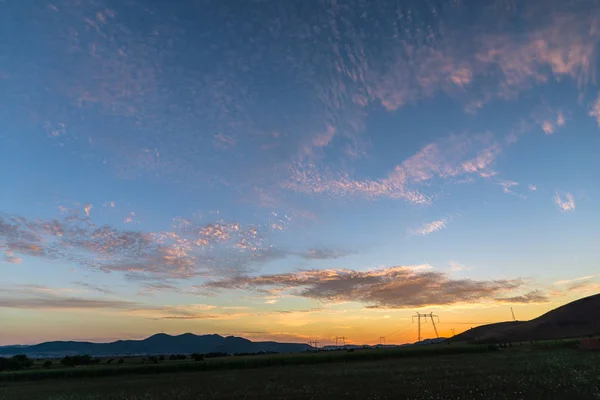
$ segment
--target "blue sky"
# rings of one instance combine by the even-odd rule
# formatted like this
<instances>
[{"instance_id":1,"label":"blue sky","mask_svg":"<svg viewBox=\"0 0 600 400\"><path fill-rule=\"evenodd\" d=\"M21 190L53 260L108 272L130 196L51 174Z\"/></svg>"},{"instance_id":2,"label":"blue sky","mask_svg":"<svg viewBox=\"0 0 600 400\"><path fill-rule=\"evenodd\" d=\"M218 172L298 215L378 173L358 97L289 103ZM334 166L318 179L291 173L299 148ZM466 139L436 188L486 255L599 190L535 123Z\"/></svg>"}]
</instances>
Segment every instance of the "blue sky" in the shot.
<instances>
[{"instance_id":1,"label":"blue sky","mask_svg":"<svg viewBox=\"0 0 600 400\"><path fill-rule=\"evenodd\" d=\"M26 1L1 5L0 100L0 165L2 188L0 199L0 312L10 328L0 335L0 344L58 339L104 339L146 336L156 331L237 334L256 339L330 341L334 323L355 342L371 343L422 308L453 316L441 327L447 331L476 316L487 321L505 320L508 306L529 318L570 300L598 292L600 214L595 206L600 195L600 98L597 79L600 26L598 1L548 2L538 2L405 2L315 1L278 3L197 1L175 5L157 1L114 2L61 0L44 3ZM415 340L411 329L390 341Z\"/></svg>"}]
</instances>

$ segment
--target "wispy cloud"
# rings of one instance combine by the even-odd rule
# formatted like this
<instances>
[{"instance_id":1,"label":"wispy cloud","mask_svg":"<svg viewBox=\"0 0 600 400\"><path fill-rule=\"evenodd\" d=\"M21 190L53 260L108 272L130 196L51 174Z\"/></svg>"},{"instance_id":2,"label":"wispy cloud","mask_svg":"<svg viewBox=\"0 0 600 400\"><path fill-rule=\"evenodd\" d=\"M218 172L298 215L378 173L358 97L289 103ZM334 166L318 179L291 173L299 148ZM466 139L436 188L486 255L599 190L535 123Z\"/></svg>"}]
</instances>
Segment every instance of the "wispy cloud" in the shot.
<instances>
[{"instance_id":1,"label":"wispy cloud","mask_svg":"<svg viewBox=\"0 0 600 400\"><path fill-rule=\"evenodd\" d=\"M589 115L595 118L599 127L600 125L600 94L599 94L595 102L592 106L589 112Z\"/></svg>"},{"instance_id":2,"label":"wispy cloud","mask_svg":"<svg viewBox=\"0 0 600 400\"><path fill-rule=\"evenodd\" d=\"M554 284L557 285L564 285L569 284L575 282L586 280L589 280L597 276L598 275L587 275L589 276L584 276L567 280L563 280L555 282Z\"/></svg>"},{"instance_id":3,"label":"wispy cloud","mask_svg":"<svg viewBox=\"0 0 600 400\"><path fill-rule=\"evenodd\" d=\"M351 301L365 303L369 307L380 308L404 308L437 305L449 305L464 302L494 301L498 298L506 300L504 293L511 292L524 286L521 279L505 280L481 281L466 279L451 279L444 273L421 268L400 266L366 271L357 271L342 269L316 270L308 270L292 273L251 277L241 276L210 282L204 285L205 290L240 289L263 291L276 290L296 296L315 299L328 302L342 302Z\"/></svg>"},{"instance_id":4,"label":"wispy cloud","mask_svg":"<svg viewBox=\"0 0 600 400\"><path fill-rule=\"evenodd\" d=\"M345 171L335 172L327 168L320 168L313 162L298 162L290 168L290 177L281 184L283 188L308 194L327 195L334 197L351 196L375 200L381 198L403 199L414 204L429 204L432 198L420 192L423 185L436 180L446 180L471 175L488 178L495 174L490 168L502 149L491 132L475 135L452 135L427 145L414 155L400 163L382 179L353 179Z\"/></svg>"},{"instance_id":5,"label":"wispy cloud","mask_svg":"<svg viewBox=\"0 0 600 400\"><path fill-rule=\"evenodd\" d=\"M19 264L22 262L22 258L14 256L12 251L10 250L6 251L5 252L2 260L7 263L14 264Z\"/></svg>"},{"instance_id":6,"label":"wispy cloud","mask_svg":"<svg viewBox=\"0 0 600 400\"><path fill-rule=\"evenodd\" d=\"M529 184L528 186L528 190L532 192L537 191L537 186L532 184Z\"/></svg>"},{"instance_id":7,"label":"wispy cloud","mask_svg":"<svg viewBox=\"0 0 600 400\"><path fill-rule=\"evenodd\" d=\"M237 142L233 137L225 135L222 133L218 133L218 134L214 136L214 138L213 143L215 147L222 149L227 149L236 145Z\"/></svg>"},{"instance_id":8,"label":"wispy cloud","mask_svg":"<svg viewBox=\"0 0 600 400\"><path fill-rule=\"evenodd\" d=\"M416 229L408 231L412 235L418 235L423 236L428 235L441 230L445 229L449 221L445 218L437 220L427 223Z\"/></svg>"},{"instance_id":9,"label":"wispy cloud","mask_svg":"<svg viewBox=\"0 0 600 400\"><path fill-rule=\"evenodd\" d=\"M566 212L575 210L575 203L574 196L570 193L566 193L563 198L559 193L556 193L554 200L555 204L562 210L560 211Z\"/></svg>"},{"instance_id":10,"label":"wispy cloud","mask_svg":"<svg viewBox=\"0 0 600 400\"><path fill-rule=\"evenodd\" d=\"M88 283L79 281L74 281L76 282L72 282L72 284L79 286L87 290L104 294L109 295L115 294L115 292L105 287Z\"/></svg>"},{"instance_id":11,"label":"wispy cloud","mask_svg":"<svg viewBox=\"0 0 600 400\"><path fill-rule=\"evenodd\" d=\"M548 295L539 290L535 290L522 295L509 297L501 297L496 299L496 301L510 303L541 303L549 301Z\"/></svg>"},{"instance_id":12,"label":"wispy cloud","mask_svg":"<svg viewBox=\"0 0 600 400\"><path fill-rule=\"evenodd\" d=\"M353 253L349 251L344 251L325 248L318 249L310 249L304 253L300 253L300 257L311 260L324 260L341 258Z\"/></svg>"}]
</instances>

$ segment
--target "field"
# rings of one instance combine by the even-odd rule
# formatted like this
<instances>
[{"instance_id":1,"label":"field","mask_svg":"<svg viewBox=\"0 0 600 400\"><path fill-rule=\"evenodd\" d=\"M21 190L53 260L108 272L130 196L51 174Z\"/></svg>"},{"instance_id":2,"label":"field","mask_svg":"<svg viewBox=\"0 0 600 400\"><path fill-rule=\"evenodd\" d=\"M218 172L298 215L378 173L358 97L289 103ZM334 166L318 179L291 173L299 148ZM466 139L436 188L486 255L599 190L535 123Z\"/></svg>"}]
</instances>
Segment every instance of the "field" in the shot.
<instances>
[{"instance_id":1,"label":"field","mask_svg":"<svg viewBox=\"0 0 600 400\"><path fill-rule=\"evenodd\" d=\"M600 399L600 353L565 347L564 343L558 346L521 346L493 351L478 346L468 352L443 350L454 346L431 346L427 349L373 350L366 351L270 356L271 366L267 367L265 361L268 357L250 357L218 359L200 363L176 362L140 367L123 365L118 375L112 367L113 376L97 376L89 371L99 371L107 367L97 366L71 369L71 374L55 375L60 369L27 372L50 374L43 379L41 374L8 380L8 374L0 381L0 400L76 400L111 399L115 400L210 399L238 398L243 399L321 399L336 398L379 399L405 398L416 399L452 399L456 398L517 399L554 398ZM205 371L189 371L190 365L204 365ZM89 376L73 372L78 370L87 372Z\"/></svg>"}]
</instances>

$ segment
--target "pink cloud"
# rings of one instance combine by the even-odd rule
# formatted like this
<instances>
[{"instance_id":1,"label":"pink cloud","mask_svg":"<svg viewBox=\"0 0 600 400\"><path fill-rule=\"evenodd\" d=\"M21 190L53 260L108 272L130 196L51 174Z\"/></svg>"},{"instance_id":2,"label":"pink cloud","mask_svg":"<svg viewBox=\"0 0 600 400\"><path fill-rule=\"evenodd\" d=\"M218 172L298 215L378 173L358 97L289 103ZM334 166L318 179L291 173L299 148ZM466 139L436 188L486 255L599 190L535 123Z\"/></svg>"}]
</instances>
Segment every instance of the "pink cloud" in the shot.
<instances>
[{"instance_id":1,"label":"pink cloud","mask_svg":"<svg viewBox=\"0 0 600 400\"><path fill-rule=\"evenodd\" d=\"M565 193L564 198L558 193L554 196L554 201L557 206L562 210L560 211L566 212L575 210L575 201L573 195L570 193Z\"/></svg>"},{"instance_id":2,"label":"pink cloud","mask_svg":"<svg viewBox=\"0 0 600 400\"><path fill-rule=\"evenodd\" d=\"M410 234L423 236L428 235L441 230L445 229L449 221L445 218L441 219L437 220L427 223L420 227L410 232Z\"/></svg>"}]
</instances>

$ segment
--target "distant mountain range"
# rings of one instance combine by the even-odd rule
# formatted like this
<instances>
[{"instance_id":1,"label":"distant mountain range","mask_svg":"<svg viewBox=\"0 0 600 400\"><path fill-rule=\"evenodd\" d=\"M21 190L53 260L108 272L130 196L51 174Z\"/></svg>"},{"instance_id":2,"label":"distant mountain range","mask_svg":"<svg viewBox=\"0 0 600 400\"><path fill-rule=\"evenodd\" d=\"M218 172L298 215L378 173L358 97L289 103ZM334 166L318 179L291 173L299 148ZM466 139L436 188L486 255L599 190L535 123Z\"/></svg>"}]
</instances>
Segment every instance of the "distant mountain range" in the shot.
<instances>
[{"instance_id":1,"label":"distant mountain range","mask_svg":"<svg viewBox=\"0 0 600 400\"><path fill-rule=\"evenodd\" d=\"M157 334L142 340L121 340L109 343L100 343L69 341L60 341L46 342L35 345L25 346L8 346L0 347L0 356L8 356L18 354L26 354L32 357L59 357L76 354L89 354L93 356L128 355L185 354L219 352L232 354L237 353L251 353L268 352L287 353L302 352L314 349L307 344L268 342L253 342L245 338L232 336L224 337L216 334L202 335L186 334L175 336L165 334Z\"/></svg>"},{"instance_id":2,"label":"distant mountain range","mask_svg":"<svg viewBox=\"0 0 600 400\"><path fill-rule=\"evenodd\" d=\"M450 339L453 342L462 341L484 343L535 341L576 338L600 335L600 293L574 301L550 311L530 321L511 321L479 326L468 330Z\"/></svg>"}]
</instances>

